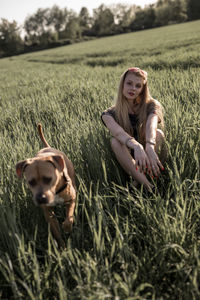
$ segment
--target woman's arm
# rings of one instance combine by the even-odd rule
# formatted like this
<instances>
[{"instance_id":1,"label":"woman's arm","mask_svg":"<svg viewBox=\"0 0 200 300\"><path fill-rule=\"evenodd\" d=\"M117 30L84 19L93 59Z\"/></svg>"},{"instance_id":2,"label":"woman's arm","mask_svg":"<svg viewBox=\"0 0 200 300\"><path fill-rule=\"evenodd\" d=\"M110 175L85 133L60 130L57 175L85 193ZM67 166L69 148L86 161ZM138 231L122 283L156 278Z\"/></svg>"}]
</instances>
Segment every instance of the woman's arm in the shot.
<instances>
[{"instance_id":1,"label":"woman's arm","mask_svg":"<svg viewBox=\"0 0 200 300\"><path fill-rule=\"evenodd\" d=\"M130 141L134 144L138 144L138 142L123 129L115 120L112 116L107 114L108 115L103 115L102 118L106 126L110 132L112 136L116 138L120 143L128 146L129 141Z\"/></svg>"},{"instance_id":2,"label":"woman's arm","mask_svg":"<svg viewBox=\"0 0 200 300\"><path fill-rule=\"evenodd\" d=\"M102 118L106 126L112 135L114 137L122 144L134 150L135 162L137 168L137 165L142 173L142 171L146 172L146 167L150 168L150 163L142 145L131 136L116 122L112 116L108 115L103 115Z\"/></svg>"},{"instance_id":3,"label":"woman's arm","mask_svg":"<svg viewBox=\"0 0 200 300\"><path fill-rule=\"evenodd\" d=\"M146 144L150 144L155 145L156 143L156 134L158 122L158 116L155 114L151 113L148 117L147 119L146 126Z\"/></svg>"},{"instance_id":4,"label":"woman's arm","mask_svg":"<svg viewBox=\"0 0 200 300\"><path fill-rule=\"evenodd\" d=\"M150 163L150 172L152 172L157 176L158 176L160 172L160 168L162 169L163 167L161 163L155 150L156 140L157 129L158 121L158 117L156 114L152 113L148 116L146 124L146 143L145 150L149 159Z\"/></svg>"}]
</instances>

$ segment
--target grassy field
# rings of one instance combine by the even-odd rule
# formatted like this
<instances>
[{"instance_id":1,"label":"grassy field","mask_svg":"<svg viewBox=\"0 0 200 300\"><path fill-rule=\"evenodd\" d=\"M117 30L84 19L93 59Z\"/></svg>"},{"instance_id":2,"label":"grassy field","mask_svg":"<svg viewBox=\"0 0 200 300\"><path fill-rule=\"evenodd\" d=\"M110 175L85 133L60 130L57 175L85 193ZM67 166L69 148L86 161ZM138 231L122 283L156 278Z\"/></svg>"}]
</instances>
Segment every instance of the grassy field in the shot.
<instances>
[{"instance_id":1,"label":"grassy field","mask_svg":"<svg viewBox=\"0 0 200 300\"><path fill-rule=\"evenodd\" d=\"M188 23L100 39L64 47L4 59L0 59L0 164L0 299L46 299L75 300L112 299L116 300L163 299L200 299L200 185L199 166L200 142L200 94L199 90L200 74L200 21ZM117 163L111 151L109 141L110 136L100 119L101 112L113 103L121 73L130 66L139 66L148 72L151 95L163 104L165 111L165 132L170 156L165 164L165 173L154 183L158 188L157 194L147 195L141 190L137 190L134 195L130 193L126 185L124 174ZM24 182L19 180L15 173L15 164L20 160L33 156L42 146L38 136L36 126L38 122L42 123L46 138L50 145L65 152L73 162L75 167L78 193L73 232L69 236L63 233L67 246L67 251L59 252L40 209L34 206L31 195ZM64 218L64 208L56 207L56 214L61 224Z\"/></svg>"}]
</instances>

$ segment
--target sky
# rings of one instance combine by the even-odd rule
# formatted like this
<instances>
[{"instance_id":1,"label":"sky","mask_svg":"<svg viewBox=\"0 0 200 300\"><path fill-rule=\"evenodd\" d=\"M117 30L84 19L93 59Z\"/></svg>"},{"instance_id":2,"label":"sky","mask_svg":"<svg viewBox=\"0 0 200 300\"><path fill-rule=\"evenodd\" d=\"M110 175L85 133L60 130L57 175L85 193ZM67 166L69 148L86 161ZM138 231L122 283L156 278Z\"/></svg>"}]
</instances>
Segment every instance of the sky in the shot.
<instances>
[{"instance_id":1,"label":"sky","mask_svg":"<svg viewBox=\"0 0 200 300\"><path fill-rule=\"evenodd\" d=\"M11 22L14 20L21 26L24 22L25 18L35 13L38 8L50 8L55 4L61 8L65 7L73 10L78 13L79 13L82 7L87 7L91 16L92 16L93 9L98 8L102 3L108 6L109 5L119 3L125 4L129 4L133 5L133 4L141 6L142 8L147 5L157 2L156 0L98 0L87 0L83 1L75 0L0 0L0 22L2 17Z\"/></svg>"}]
</instances>

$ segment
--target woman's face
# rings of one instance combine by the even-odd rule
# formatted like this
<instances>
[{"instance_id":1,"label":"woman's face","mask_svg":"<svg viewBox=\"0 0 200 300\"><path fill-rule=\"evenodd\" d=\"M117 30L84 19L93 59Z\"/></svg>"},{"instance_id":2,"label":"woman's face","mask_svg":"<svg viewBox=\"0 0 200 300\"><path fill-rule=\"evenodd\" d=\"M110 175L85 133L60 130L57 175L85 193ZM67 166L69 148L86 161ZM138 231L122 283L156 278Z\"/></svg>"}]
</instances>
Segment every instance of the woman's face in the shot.
<instances>
[{"instance_id":1,"label":"woman's face","mask_svg":"<svg viewBox=\"0 0 200 300\"><path fill-rule=\"evenodd\" d=\"M139 77L132 73L128 73L125 78L124 82L123 91L123 95L129 100L134 100L139 96L143 89L143 78L141 77Z\"/></svg>"}]
</instances>

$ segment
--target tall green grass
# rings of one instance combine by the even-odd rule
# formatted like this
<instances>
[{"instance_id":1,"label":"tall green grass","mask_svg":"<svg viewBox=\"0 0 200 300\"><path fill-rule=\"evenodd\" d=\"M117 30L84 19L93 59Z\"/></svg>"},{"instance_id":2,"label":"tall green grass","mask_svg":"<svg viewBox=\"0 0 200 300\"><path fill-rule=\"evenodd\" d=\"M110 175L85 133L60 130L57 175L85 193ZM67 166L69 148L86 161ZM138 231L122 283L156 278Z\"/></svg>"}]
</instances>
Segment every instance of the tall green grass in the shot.
<instances>
[{"instance_id":1,"label":"tall green grass","mask_svg":"<svg viewBox=\"0 0 200 300\"><path fill-rule=\"evenodd\" d=\"M5 299L190 299L198 299L200 295L199 285L200 269L199 240L200 214L199 143L200 139L199 104L199 57L200 34L198 29L200 21L192 22L90 41L65 47L18 56L0 60L0 138L0 181L0 298ZM127 186L125 175L117 163L109 145L110 136L100 119L101 112L113 103L121 73L129 66L138 66L148 71L151 95L163 104L165 111L165 132L169 154L164 173L154 183L159 191L150 195L139 189L131 193ZM54 147L64 151L73 162L76 170L77 192L77 202L73 232L69 235L63 234L67 247L67 251L59 252L40 209L34 206L30 192L23 181L19 181L15 173L15 165L18 160L33 156L42 146L38 136L36 126L38 122L42 123L47 141ZM60 223L64 220L64 208L56 207L56 214Z\"/></svg>"}]
</instances>

